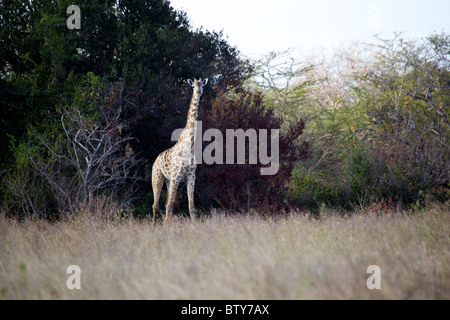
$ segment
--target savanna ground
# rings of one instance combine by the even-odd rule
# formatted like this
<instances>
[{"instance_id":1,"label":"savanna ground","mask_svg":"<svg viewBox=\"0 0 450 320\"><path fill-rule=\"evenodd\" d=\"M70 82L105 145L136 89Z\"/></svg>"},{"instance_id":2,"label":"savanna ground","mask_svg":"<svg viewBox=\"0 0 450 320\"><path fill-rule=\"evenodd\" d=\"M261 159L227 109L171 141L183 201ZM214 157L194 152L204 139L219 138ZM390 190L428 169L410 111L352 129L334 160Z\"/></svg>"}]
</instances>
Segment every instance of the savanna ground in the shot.
<instances>
[{"instance_id":1,"label":"savanna ground","mask_svg":"<svg viewBox=\"0 0 450 320\"><path fill-rule=\"evenodd\" d=\"M210 216L201 218L194 222L181 218L175 218L170 225L152 224L148 220L124 219L107 219L85 213L57 222L27 220L19 222L1 216L0 221L0 299L450 299L450 243L449 232L450 218L447 207L434 207L425 211L404 213L368 210L344 217L332 211L323 211L319 220L302 213L297 213L275 218L262 217L258 214L240 215L227 215L219 211L213 211ZM69 276L66 272L68 265L78 265L81 270L81 290L69 290L65 284ZM369 276L366 268L371 265L378 265L381 270L381 289L368 290L366 283Z\"/></svg>"}]
</instances>

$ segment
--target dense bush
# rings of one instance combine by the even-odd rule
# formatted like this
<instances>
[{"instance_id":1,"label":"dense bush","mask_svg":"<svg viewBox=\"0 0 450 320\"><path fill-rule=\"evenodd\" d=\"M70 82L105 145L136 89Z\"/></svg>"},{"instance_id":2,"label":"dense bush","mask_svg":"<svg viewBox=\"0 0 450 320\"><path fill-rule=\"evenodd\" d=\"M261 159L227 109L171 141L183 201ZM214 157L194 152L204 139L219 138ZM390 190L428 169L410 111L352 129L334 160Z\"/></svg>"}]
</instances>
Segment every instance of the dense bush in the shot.
<instances>
[{"instance_id":1,"label":"dense bush","mask_svg":"<svg viewBox=\"0 0 450 320\"><path fill-rule=\"evenodd\" d=\"M139 162L130 150L129 143L134 139L121 135L120 108L122 87L114 83L105 88L93 74L88 73L87 77L79 78L80 82L85 84L76 95L76 99L71 104L57 107L54 122L49 122L49 128L42 133L36 128L30 126L27 138L12 148L16 159L3 178L3 184L5 188L5 197L3 203L10 214L14 213L48 217L56 216L58 212L73 212L81 206L89 208L93 197L105 192L114 198L120 197L122 204L126 206L133 198L139 179L136 174Z\"/></svg>"},{"instance_id":2,"label":"dense bush","mask_svg":"<svg viewBox=\"0 0 450 320\"><path fill-rule=\"evenodd\" d=\"M199 165L197 173L196 203L203 208L219 206L238 212L253 208L267 212L278 212L288 205L316 210L322 206L350 208L388 200L396 205L415 205L428 199L449 200L449 130L450 78L449 35L434 35L420 41L406 41L397 35L391 40L379 40L376 45L351 47L348 51L341 51L330 61L296 61L283 54L272 53L254 63L243 59L237 49L230 46L221 33L192 29L185 13L174 10L166 0L77 1L82 13L81 29L70 30L66 27L68 0L0 1L0 117L1 169L0 186L1 204L8 212L47 217L90 203L93 197L109 195L121 204L132 203L136 215L149 213L152 200L150 178L151 166L158 154L172 146L171 136L174 130L184 126L192 92L185 79L197 77L210 78L201 100L200 113L204 131L210 128L220 129L224 138L226 129L281 129L279 140L280 166L277 175L262 176L258 165L250 165L248 151L245 164ZM180 191L178 199L180 210L185 204L185 195Z\"/></svg>"},{"instance_id":3,"label":"dense bush","mask_svg":"<svg viewBox=\"0 0 450 320\"><path fill-rule=\"evenodd\" d=\"M76 3L81 9L81 29L69 30L66 25L68 1L39 0L35 1L3 1L0 5L0 58L2 65L0 72L0 102L1 116L0 141L5 147L0 158L2 168L1 189L2 203L10 209L19 208L26 214L49 216L51 212L70 208L76 202L86 203L94 195L102 191L104 184L98 178L113 174L99 169L114 169L118 159L137 159L131 174L141 177L140 185L142 200L151 188L147 180L150 165L159 153L171 145L170 137L173 130L184 126L191 93L185 79L202 76L210 78L211 88L205 91L203 99L206 106L212 102L219 91L240 84L246 76L247 65L239 58L239 52L228 44L219 33L191 29L186 14L174 10L166 0L102 1L83 0ZM100 147L108 156L96 158L98 154L82 149L96 144L92 139L109 142ZM88 168L93 165L102 174L94 179ZM80 135L84 129L88 132L83 142ZM112 180L123 178L128 168ZM110 187L102 192L111 193ZM105 141L98 137L104 133ZM132 189L134 182L125 189Z\"/></svg>"},{"instance_id":4,"label":"dense bush","mask_svg":"<svg viewBox=\"0 0 450 320\"><path fill-rule=\"evenodd\" d=\"M309 147L307 143L299 143L298 139L303 132L304 122L300 120L294 124L290 125L288 131L279 133L279 167L277 173L273 175L262 175L260 169L265 166L258 161L258 165L249 164L249 149L248 142L245 143L246 151L245 164L226 164L224 151L222 165L200 165L198 171L198 202L206 207L217 206L233 210L247 211L252 207L262 212L275 213L286 207L285 198L287 190L287 183L295 164L299 161L307 158L309 154ZM212 105L212 109L204 114L202 118L205 129L212 128L219 129L226 138L226 129L241 129L245 132L250 129L255 129L258 137L258 148L261 148L262 135L257 131L261 129L267 129L268 155L273 154L270 139L271 130L280 128L283 122L280 117L275 116L272 109L266 109L262 102L261 94L246 90L232 92L221 92ZM257 149L251 151L256 153Z\"/></svg>"},{"instance_id":5,"label":"dense bush","mask_svg":"<svg viewBox=\"0 0 450 320\"><path fill-rule=\"evenodd\" d=\"M294 171L291 186L291 199L293 203L304 207L325 205L351 208L357 205L367 206L371 203L389 201L400 207L420 204L427 200L449 201L450 163L448 110L450 99L449 35L433 35L421 41L406 41L397 35L391 40L380 40L377 46L350 48L338 54L339 59L325 69L316 68L310 76L316 83L308 89L304 105L299 107L299 113L303 112L307 121L305 136L312 142L312 158ZM341 70L337 75L332 72L333 68Z\"/></svg>"}]
</instances>

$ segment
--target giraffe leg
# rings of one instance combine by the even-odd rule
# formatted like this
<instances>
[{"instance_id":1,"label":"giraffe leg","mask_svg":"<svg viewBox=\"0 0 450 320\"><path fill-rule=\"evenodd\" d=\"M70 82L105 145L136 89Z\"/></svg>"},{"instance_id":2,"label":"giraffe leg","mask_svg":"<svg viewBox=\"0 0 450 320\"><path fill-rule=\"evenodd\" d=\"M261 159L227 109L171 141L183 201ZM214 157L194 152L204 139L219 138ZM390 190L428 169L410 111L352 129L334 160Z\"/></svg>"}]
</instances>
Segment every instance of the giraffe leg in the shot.
<instances>
[{"instance_id":1,"label":"giraffe leg","mask_svg":"<svg viewBox=\"0 0 450 320\"><path fill-rule=\"evenodd\" d=\"M156 216L159 209L159 203L160 195L162 188L164 180L165 179L161 171L156 169L153 169L152 176L152 186L154 199L154 203L152 208L153 210L153 223L155 223Z\"/></svg>"},{"instance_id":2,"label":"giraffe leg","mask_svg":"<svg viewBox=\"0 0 450 320\"><path fill-rule=\"evenodd\" d=\"M167 190L167 195L169 193L170 187L170 180L169 179L165 179L166 188Z\"/></svg>"},{"instance_id":3,"label":"giraffe leg","mask_svg":"<svg viewBox=\"0 0 450 320\"><path fill-rule=\"evenodd\" d=\"M192 177L187 179L187 191L189 206L189 210L191 221L194 221L195 219L195 210L194 197L195 179L195 175L192 179Z\"/></svg>"},{"instance_id":4,"label":"giraffe leg","mask_svg":"<svg viewBox=\"0 0 450 320\"><path fill-rule=\"evenodd\" d=\"M166 215L165 222L167 222L172 217L173 213L173 207L179 182L177 181L171 181L167 184L168 186L168 196L166 206Z\"/></svg>"}]
</instances>

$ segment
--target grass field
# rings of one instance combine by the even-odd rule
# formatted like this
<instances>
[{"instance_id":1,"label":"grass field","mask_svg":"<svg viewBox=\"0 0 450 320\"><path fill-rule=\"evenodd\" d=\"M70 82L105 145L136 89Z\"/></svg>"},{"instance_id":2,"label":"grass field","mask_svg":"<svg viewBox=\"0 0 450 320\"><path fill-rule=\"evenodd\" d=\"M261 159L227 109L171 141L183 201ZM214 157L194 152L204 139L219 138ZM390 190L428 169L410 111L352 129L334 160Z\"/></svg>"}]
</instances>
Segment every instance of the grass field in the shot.
<instances>
[{"instance_id":1,"label":"grass field","mask_svg":"<svg viewBox=\"0 0 450 320\"><path fill-rule=\"evenodd\" d=\"M417 214L382 214L373 211L344 218L326 211L318 221L303 214L294 214L276 219L264 218L257 215L231 216L216 212L193 223L180 217L167 226L131 219L123 221L110 221L94 218L87 214L55 223L28 220L19 222L0 217L0 299L450 299L450 293L450 216L446 209L439 207ZM81 290L69 290L65 284L69 276L66 272L68 265L79 265L81 272ZM369 265L378 265L381 270L381 289L368 290L366 284L369 275L366 271Z\"/></svg>"}]
</instances>

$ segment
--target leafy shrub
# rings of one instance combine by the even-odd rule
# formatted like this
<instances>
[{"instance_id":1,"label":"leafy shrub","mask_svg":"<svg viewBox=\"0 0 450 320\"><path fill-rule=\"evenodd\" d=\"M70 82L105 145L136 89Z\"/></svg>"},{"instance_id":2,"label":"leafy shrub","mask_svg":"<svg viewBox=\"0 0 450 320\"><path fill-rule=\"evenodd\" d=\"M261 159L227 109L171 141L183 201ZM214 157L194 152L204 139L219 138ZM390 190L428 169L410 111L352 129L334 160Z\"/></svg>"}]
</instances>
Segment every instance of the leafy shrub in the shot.
<instances>
[{"instance_id":1,"label":"leafy shrub","mask_svg":"<svg viewBox=\"0 0 450 320\"><path fill-rule=\"evenodd\" d=\"M212 207L217 206L236 211L246 211L252 208L264 212L275 213L286 207L285 198L287 190L287 182L290 178L294 166L299 160L306 159L309 154L309 145L305 143L300 144L297 139L303 134L304 122L299 120L285 132L280 134L279 141L279 171L274 175L261 175L260 165L249 165L249 149L246 143L246 164L226 164L214 165L201 164L197 170L197 186L196 191L199 203L205 207ZM226 129L241 129L245 131L249 129L267 129L269 138L271 129L280 129L282 122L281 118L275 116L272 109L267 109L261 102L262 96L254 92L240 89L235 92L221 92L212 105L212 109L204 114L202 118L205 130L212 128L220 129L224 138L226 134Z\"/></svg>"},{"instance_id":2,"label":"leafy shrub","mask_svg":"<svg viewBox=\"0 0 450 320\"><path fill-rule=\"evenodd\" d=\"M340 184L329 180L326 175L320 175L315 171L311 171L303 166L299 166L293 171L291 180L289 186L290 187L288 197L289 201L291 205L305 209L309 209L314 212L323 206L330 207L344 207L348 205L348 191Z\"/></svg>"},{"instance_id":3,"label":"leafy shrub","mask_svg":"<svg viewBox=\"0 0 450 320\"><path fill-rule=\"evenodd\" d=\"M120 87L113 86L103 90L92 83L93 77L88 75L88 86L83 93L78 93L72 105L60 107L55 118L59 120L41 132L36 128L30 128L26 141L13 148L16 161L7 174L4 180L5 197L4 201L11 211L39 217L50 217L66 211L73 212L82 205L88 208L94 196L107 193L112 198L120 197L123 205L127 204L136 188L133 184L140 180L136 175L137 161L127 145L131 138L121 136L120 131Z\"/></svg>"}]
</instances>

